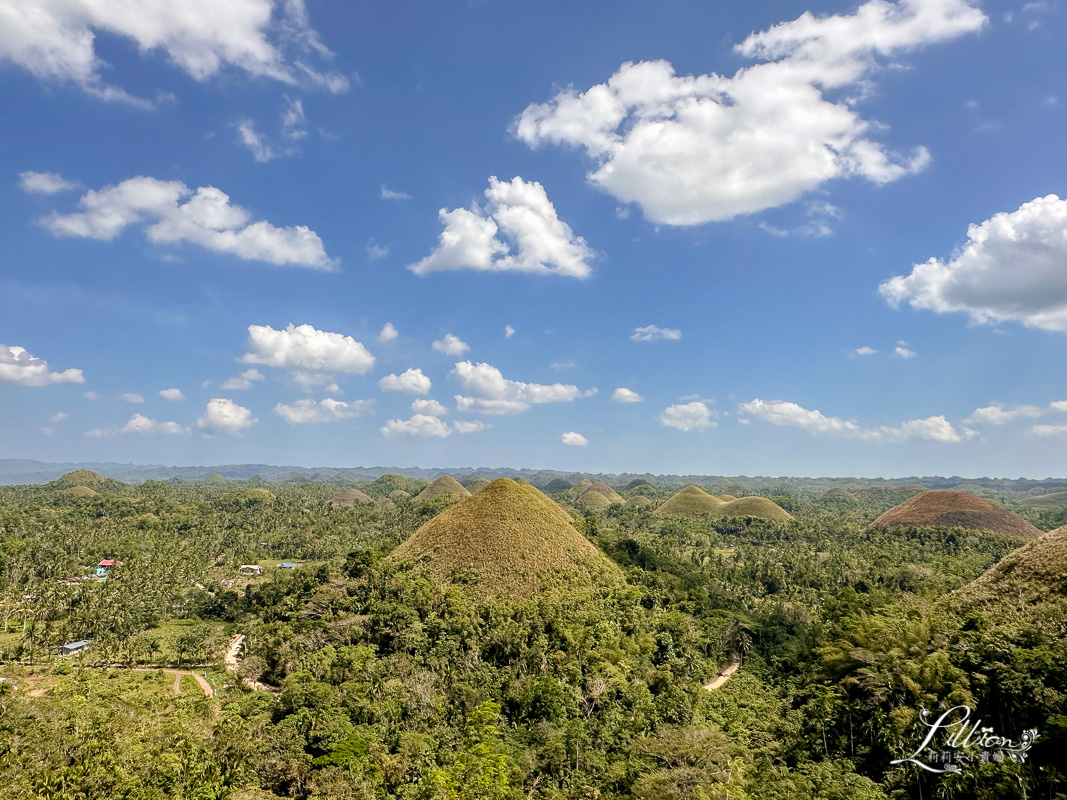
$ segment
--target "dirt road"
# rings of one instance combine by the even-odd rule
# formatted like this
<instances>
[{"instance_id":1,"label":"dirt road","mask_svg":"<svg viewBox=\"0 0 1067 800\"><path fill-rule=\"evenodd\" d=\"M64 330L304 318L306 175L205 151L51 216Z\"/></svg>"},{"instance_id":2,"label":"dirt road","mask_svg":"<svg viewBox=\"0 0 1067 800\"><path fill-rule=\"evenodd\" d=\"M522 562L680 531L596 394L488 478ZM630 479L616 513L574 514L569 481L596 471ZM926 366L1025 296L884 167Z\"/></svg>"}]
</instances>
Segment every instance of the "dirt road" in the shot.
<instances>
[{"instance_id":1,"label":"dirt road","mask_svg":"<svg viewBox=\"0 0 1067 800\"><path fill-rule=\"evenodd\" d=\"M724 685L740 667L741 663L740 657L736 654L732 654L730 663L714 678L710 681L703 685L708 692L714 691Z\"/></svg>"}]
</instances>

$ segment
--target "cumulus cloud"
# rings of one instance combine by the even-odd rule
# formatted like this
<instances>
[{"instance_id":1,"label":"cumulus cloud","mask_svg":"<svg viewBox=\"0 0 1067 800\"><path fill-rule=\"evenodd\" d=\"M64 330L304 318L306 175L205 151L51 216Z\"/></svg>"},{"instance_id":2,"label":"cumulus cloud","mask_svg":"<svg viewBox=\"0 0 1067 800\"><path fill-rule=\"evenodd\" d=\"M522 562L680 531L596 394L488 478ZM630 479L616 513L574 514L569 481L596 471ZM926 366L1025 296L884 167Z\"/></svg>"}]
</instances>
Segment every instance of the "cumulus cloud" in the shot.
<instances>
[{"instance_id":1,"label":"cumulus cloud","mask_svg":"<svg viewBox=\"0 0 1067 800\"><path fill-rule=\"evenodd\" d=\"M264 77L292 85L316 87L339 93L348 89L348 79L334 71L322 71L312 66L311 61L327 61L332 55L311 27L303 0L233 0L224 4L211 0L184 0L180 3L152 0L133 3L117 3L106 0L0 0L0 59L21 66L42 81L72 82L87 92L105 100L122 101L144 106L150 104L106 83L102 76L108 67L96 54L95 34L104 33L131 40L143 56L160 53L197 81L205 81L224 69L239 69L254 77Z\"/></svg>"},{"instance_id":2,"label":"cumulus cloud","mask_svg":"<svg viewBox=\"0 0 1067 800\"><path fill-rule=\"evenodd\" d=\"M432 399L417 399L412 402L411 407L413 413L431 416L440 416L448 413L448 409L442 404Z\"/></svg>"},{"instance_id":3,"label":"cumulus cloud","mask_svg":"<svg viewBox=\"0 0 1067 800\"><path fill-rule=\"evenodd\" d=\"M429 393L431 386L431 380L422 373L421 369L410 368L399 375L391 374L380 379L379 384L382 391L422 395Z\"/></svg>"},{"instance_id":4,"label":"cumulus cloud","mask_svg":"<svg viewBox=\"0 0 1067 800\"><path fill-rule=\"evenodd\" d=\"M21 188L28 193L46 195L77 189L79 184L66 180L56 173L44 172L24 171L19 174Z\"/></svg>"},{"instance_id":5,"label":"cumulus cloud","mask_svg":"<svg viewBox=\"0 0 1067 800\"><path fill-rule=\"evenodd\" d=\"M623 387L619 387L614 390L611 398L614 402L626 404L640 402L644 400L642 396L633 390Z\"/></svg>"},{"instance_id":6,"label":"cumulus cloud","mask_svg":"<svg viewBox=\"0 0 1067 800\"><path fill-rule=\"evenodd\" d=\"M151 177L139 176L99 190L90 190L79 201L80 211L65 215L56 212L38 221L54 235L80 237L110 241L129 226L142 226L147 239L156 245L171 245L187 242L246 260L258 260L281 266L288 265L331 271L336 269L336 262L327 255L320 237L306 226L277 227L265 221L252 222L250 211L231 203L228 195L213 186L200 187L193 191L180 181L162 181Z\"/></svg>"},{"instance_id":7,"label":"cumulus cloud","mask_svg":"<svg viewBox=\"0 0 1067 800\"><path fill-rule=\"evenodd\" d=\"M452 431L448 424L434 416L423 414L415 414L409 419L405 420L397 419L389 420L380 430L383 435L388 437L399 436L424 437L448 437Z\"/></svg>"},{"instance_id":8,"label":"cumulus cloud","mask_svg":"<svg viewBox=\"0 0 1067 800\"><path fill-rule=\"evenodd\" d=\"M143 396L139 394L127 392L120 395L120 399L128 403L139 404L144 402Z\"/></svg>"},{"instance_id":9,"label":"cumulus cloud","mask_svg":"<svg viewBox=\"0 0 1067 800\"><path fill-rule=\"evenodd\" d=\"M704 401L695 401L687 403L670 405L656 417L662 425L684 431L698 430L715 427L718 423L713 421L713 417L717 417L719 413L708 407Z\"/></svg>"},{"instance_id":10,"label":"cumulus cloud","mask_svg":"<svg viewBox=\"0 0 1067 800\"><path fill-rule=\"evenodd\" d=\"M252 387L254 381L260 381L264 380L264 376L255 368L250 368L239 375L227 379L219 385L222 390L246 390Z\"/></svg>"},{"instance_id":11,"label":"cumulus cloud","mask_svg":"<svg viewBox=\"0 0 1067 800\"><path fill-rule=\"evenodd\" d=\"M339 333L318 330L308 324L297 326L290 323L284 330L276 330L267 325L249 325L248 352L240 359L246 363L259 364L287 370L296 382L306 389L318 385L332 384L335 374L364 374L374 365L375 359L360 342Z\"/></svg>"},{"instance_id":12,"label":"cumulus cloud","mask_svg":"<svg viewBox=\"0 0 1067 800\"><path fill-rule=\"evenodd\" d=\"M189 433L190 429L174 421L159 422L141 414L134 414L127 423L120 428L98 428L86 431L86 436L97 437L104 437L122 434L163 434L172 435Z\"/></svg>"},{"instance_id":13,"label":"cumulus cloud","mask_svg":"<svg viewBox=\"0 0 1067 800\"><path fill-rule=\"evenodd\" d=\"M395 191L390 189L385 185L381 185L380 189L381 191L381 198L387 200L408 200L412 198L410 194L400 191Z\"/></svg>"},{"instance_id":14,"label":"cumulus cloud","mask_svg":"<svg viewBox=\"0 0 1067 800\"><path fill-rule=\"evenodd\" d=\"M491 427L488 423L477 421L455 421L452 426L454 432L462 434L474 433L483 431Z\"/></svg>"},{"instance_id":15,"label":"cumulus cloud","mask_svg":"<svg viewBox=\"0 0 1067 800\"><path fill-rule=\"evenodd\" d=\"M66 412L58 412L52 416L49 421L53 423L60 423L64 421L69 418L69 414Z\"/></svg>"},{"instance_id":16,"label":"cumulus cloud","mask_svg":"<svg viewBox=\"0 0 1067 800\"><path fill-rule=\"evenodd\" d=\"M68 369L61 372L50 372L46 361L29 354L24 347L0 345L0 383L9 383L29 387L38 387L61 383L84 383L84 377L80 369Z\"/></svg>"},{"instance_id":17,"label":"cumulus cloud","mask_svg":"<svg viewBox=\"0 0 1067 800\"><path fill-rule=\"evenodd\" d=\"M309 398L300 400L288 405L279 403L274 407L273 412L289 424L315 424L333 422L356 417L373 410L374 400L364 400L345 402L329 398L317 402Z\"/></svg>"},{"instance_id":18,"label":"cumulus cloud","mask_svg":"<svg viewBox=\"0 0 1067 800\"><path fill-rule=\"evenodd\" d=\"M881 64L895 60L903 53L979 30L987 18L962 0L896 3L870 0L850 15L817 17L809 13L751 36L734 48L741 57L757 62L728 77L717 75L677 76L667 61L626 63L607 81L581 92L567 88L546 103L529 105L512 126L513 134L532 147L548 144L582 147L595 164L587 180L623 203L639 203L646 218L657 224L692 225L725 220L787 204L833 179L858 176L880 185L922 170L931 159L923 146L904 156L890 152L872 138L880 126L862 118L855 108Z\"/></svg>"},{"instance_id":19,"label":"cumulus cloud","mask_svg":"<svg viewBox=\"0 0 1067 800\"><path fill-rule=\"evenodd\" d=\"M1054 194L1023 203L1017 211L999 213L979 224L969 225L966 243L946 262L936 258L914 265L910 275L893 277L879 286L879 291L891 307L896 308L905 302L915 308L942 313L959 312L968 314L974 324L992 324L1004 321L1017 321L1028 327L1053 331L1067 331L1067 282L1064 278L1064 266L1067 262L1067 202Z\"/></svg>"},{"instance_id":20,"label":"cumulus cloud","mask_svg":"<svg viewBox=\"0 0 1067 800\"><path fill-rule=\"evenodd\" d=\"M212 398L207 405L205 412L197 421L197 427L209 434L218 434L239 435L256 423L258 419L253 417L250 410L235 403L231 399L219 398Z\"/></svg>"},{"instance_id":21,"label":"cumulus cloud","mask_svg":"<svg viewBox=\"0 0 1067 800\"><path fill-rule=\"evenodd\" d=\"M559 218L542 185L516 177L510 182L502 181L490 176L484 208L473 204L471 209L440 210L439 214L444 227L437 248L427 257L408 267L419 276L436 271L467 269L487 271L514 271L585 278L593 271L589 263L594 255L581 236L576 237L570 227Z\"/></svg>"},{"instance_id":22,"label":"cumulus cloud","mask_svg":"<svg viewBox=\"0 0 1067 800\"><path fill-rule=\"evenodd\" d=\"M655 325L649 325L635 328L633 333L630 337L631 341L644 342L660 340L677 340L683 337L680 330L668 328L661 328Z\"/></svg>"},{"instance_id":23,"label":"cumulus cloud","mask_svg":"<svg viewBox=\"0 0 1067 800\"><path fill-rule=\"evenodd\" d=\"M432 342L433 349L450 356L461 356L470 350L470 346L451 333L448 333L443 339Z\"/></svg>"},{"instance_id":24,"label":"cumulus cloud","mask_svg":"<svg viewBox=\"0 0 1067 800\"><path fill-rule=\"evenodd\" d=\"M160 397L168 401L175 401L184 400L185 397L181 390L176 388L160 390L159 395Z\"/></svg>"},{"instance_id":25,"label":"cumulus cloud","mask_svg":"<svg viewBox=\"0 0 1067 800\"><path fill-rule=\"evenodd\" d=\"M976 435L968 429L956 430L943 415L906 421L897 426L864 427L854 421L824 415L820 411L806 409L795 403L784 401L766 401L755 399L751 402L738 405L738 412L778 426L794 427L806 430L813 434L834 435L871 441L898 442L912 440L926 440L955 443Z\"/></svg>"},{"instance_id":26,"label":"cumulus cloud","mask_svg":"<svg viewBox=\"0 0 1067 800\"><path fill-rule=\"evenodd\" d=\"M571 431L562 433L560 440L563 445L584 447L589 444L589 440L579 433Z\"/></svg>"},{"instance_id":27,"label":"cumulus cloud","mask_svg":"<svg viewBox=\"0 0 1067 800\"><path fill-rule=\"evenodd\" d=\"M459 382L466 394L455 396L458 411L477 412L499 415L521 413L535 404L572 401L577 398L590 396L595 393L595 389L582 392L577 386L558 383L549 385L523 382L506 379L499 369L486 363L475 364L469 361L457 362L448 376Z\"/></svg>"},{"instance_id":28,"label":"cumulus cloud","mask_svg":"<svg viewBox=\"0 0 1067 800\"><path fill-rule=\"evenodd\" d=\"M510 338L514 335L515 329L509 324L505 326L505 337Z\"/></svg>"},{"instance_id":29,"label":"cumulus cloud","mask_svg":"<svg viewBox=\"0 0 1067 800\"><path fill-rule=\"evenodd\" d=\"M854 353L862 356L867 355L871 355L877 353L878 351L868 346L864 346L854 350Z\"/></svg>"},{"instance_id":30,"label":"cumulus cloud","mask_svg":"<svg viewBox=\"0 0 1067 800\"><path fill-rule=\"evenodd\" d=\"M378 341L382 343L390 342L398 337L399 333L392 323L388 322L387 321L381 330L378 337Z\"/></svg>"},{"instance_id":31,"label":"cumulus cloud","mask_svg":"<svg viewBox=\"0 0 1067 800\"><path fill-rule=\"evenodd\" d=\"M365 251L369 260L371 261L384 259L388 256L390 251L388 246L378 245L372 237L365 246Z\"/></svg>"}]
</instances>

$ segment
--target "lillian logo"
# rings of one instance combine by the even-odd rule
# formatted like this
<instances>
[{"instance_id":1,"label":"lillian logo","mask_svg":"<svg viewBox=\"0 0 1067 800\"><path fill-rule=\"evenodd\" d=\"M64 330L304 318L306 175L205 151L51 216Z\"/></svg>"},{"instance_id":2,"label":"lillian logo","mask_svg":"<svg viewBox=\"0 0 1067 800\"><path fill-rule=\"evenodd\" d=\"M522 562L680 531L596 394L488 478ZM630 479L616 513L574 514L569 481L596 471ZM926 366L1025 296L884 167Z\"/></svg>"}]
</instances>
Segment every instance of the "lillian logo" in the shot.
<instances>
[{"instance_id":1,"label":"lillian logo","mask_svg":"<svg viewBox=\"0 0 1067 800\"><path fill-rule=\"evenodd\" d=\"M981 762L1000 762L1008 759L1025 762L1028 752L1038 737L1037 728L1023 731L1018 741L996 735L992 727L983 727L980 718L972 719L973 710L963 704L944 711L935 721L924 707L920 713L920 719L929 729L923 741L909 757L892 761L891 764L912 763L929 772L936 773L962 773L962 763Z\"/></svg>"}]
</instances>

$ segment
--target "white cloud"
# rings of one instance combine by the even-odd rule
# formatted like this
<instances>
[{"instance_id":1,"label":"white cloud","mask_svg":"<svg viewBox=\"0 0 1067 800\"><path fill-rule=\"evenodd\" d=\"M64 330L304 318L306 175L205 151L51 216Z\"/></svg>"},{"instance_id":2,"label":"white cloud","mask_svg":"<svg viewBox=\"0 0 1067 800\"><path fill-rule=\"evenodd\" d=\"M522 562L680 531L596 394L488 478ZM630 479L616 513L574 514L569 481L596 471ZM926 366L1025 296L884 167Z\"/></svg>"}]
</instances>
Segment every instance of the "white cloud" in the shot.
<instances>
[{"instance_id":1,"label":"white cloud","mask_svg":"<svg viewBox=\"0 0 1067 800\"><path fill-rule=\"evenodd\" d=\"M880 128L854 111L855 101L865 93L878 66L907 51L979 30L986 20L982 12L959 0L895 3L871 0L851 15L816 17L809 13L751 36L734 48L740 56L759 62L727 77L714 74L678 77L668 61L626 63L606 82L580 92L568 87L547 103L529 105L513 125L513 133L532 147L547 144L580 146L596 163L587 180L623 203L639 203L647 219L657 224L692 225L724 220L790 203L834 178L859 176L879 185L924 169L930 157L922 146L905 157L888 152L870 136ZM843 91L859 96L839 98Z\"/></svg>"},{"instance_id":2,"label":"white cloud","mask_svg":"<svg viewBox=\"0 0 1067 800\"><path fill-rule=\"evenodd\" d=\"M120 395L120 399L128 403L139 404L144 402L144 398L141 394L127 392Z\"/></svg>"},{"instance_id":3,"label":"white cloud","mask_svg":"<svg viewBox=\"0 0 1067 800\"><path fill-rule=\"evenodd\" d=\"M561 435L560 440L563 445L584 447L588 445L589 443L588 439L579 433L571 431L569 432L565 432Z\"/></svg>"},{"instance_id":4,"label":"white cloud","mask_svg":"<svg viewBox=\"0 0 1067 800\"><path fill-rule=\"evenodd\" d=\"M93 437L104 437L127 433L142 434L164 434L171 435L188 434L190 429L174 421L160 422L138 413L133 415L122 428L98 428L87 431L85 435Z\"/></svg>"},{"instance_id":5,"label":"white cloud","mask_svg":"<svg viewBox=\"0 0 1067 800\"><path fill-rule=\"evenodd\" d=\"M65 191L73 190L79 187L78 183L66 180L56 173L44 172L24 171L19 174L21 188L28 193L36 194L49 195Z\"/></svg>"},{"instance_id":6,"label":"white cloud","mask_svg":"<svg viewBox=\"0 0 1067 800\"><path fill-rule=\"evenodd\" d=\"M244 363L259 364L287 370L298 384L307 389L313 386L331 384L335 374L364 374L374 365L375 359L360 342L339 333L318 330L308 324L297 326L290 323L284 330L276 330L266 325L249 325L248 351L241 359Z\"/></svg>"},{"instance_id":7,"label":"white cloud","mask_svg":"<svg viewBox=\"0 0 1067 800\"><path fill-rule=\"evenodd\" d=\"M373 410L374 400L364 400L345 402L328 398L318 402L309 398L300 400L288 405L278 403L272 411L289 424L315 424L332 422L357 417Z\"/></svg>"},{"instance_id":8,"label":"white cloud","mask_svg":"<svg viewBox=\"0 0 1067 800\"><path fill-rule=\"evenodd\" d=\"M436 249L427 257L408 267L419 276L436 271L466 269L489 271L515 271L585 278L593 271L588 263L594 255L583 239L574 235L570 227L559 218L542 185L516 177L510 182L501 181L490 176L484 209L475 204L469 209L440 210L439 215L445 226Z\"/></svg>"},{"instance_id":9,"label":"white cloud","mask_svg":"<svg viewBox=\"0 0 1067 800\"><path fill-rule=\"evenodd\" d=\"M895 353L902 358L907 359L913 358L917 355L916 352L908 347L907 342L899 340L894 350Z\"/></svg>"},{"instance_id":10,"label":"white cloud","mask_svg":"<svg viewBox=\"0 0 1067 800\"><path fill-rule=\"evenodd\" d=\"M160 390L159 396L168 401L175 401L184 400L185 397L181 390L176 388Z\"/></svg>"},{"instance_id":11,"label":"white cloud","mask_svg":"<svg viewBox=\"0 0 1067 800\"><path fill-rule=\"evenodd\" d=\"M99 400L101 396L95 391L90 390L85 392L83 396L90 401L94 401ZM2 351L0 351L0 356L2 356Z\"/></svg>"},{"instance_id":12,"label":"white cloud","mask_svg":"<svg viewBox=\"0 0 1067 800\"><path fill-rule=\"evenodd\" d=\"M665 328L661 328L655 325L649 325L635 328L633 333L630 337L631 341L644 342L659 340L678 340L683 337L681 331L677 329Z\"/></svg>"},{"instance_id":13,"label":"white cloud","mask_svg":"<svg viewBox=\"0 0 1067 800\"><path fill-rule=\"evenodd\" d=\"M451 333L448 333L443 339L432 342L433 349L450 356L461 356L470 350L470 346Z\"/></svg>"},{"instance_id":14,"label":"white cloud","mask_svg":"<svg viewBox=\"0 0 1067 800\"><path fill-rule=\"evenodd\" d=\"M197 427L209 434L220 434L239 435L256 423L258 419L252 416L251 411L226 398L212 398L206 407L205 414L197 420Z\"/></svg>"},{"instance_id":15,"label":"white cloud","mask_svg":"<svg viewBox=\"0 0 1067 800\"><path fill-rule=\"evenodd\" d=\"M131 40L143 56L160 52L197 81L205 81L224 69L237 68L254 77L265 77L293 85L321 87L334 92L346 91L349 80L336 72L320 72L308 64L308 56L326 61L331 55L310 26L303 0L288 0L277 4L271 0L231 0L223 4L213 0L184 0L180 4L163 0L141 0L135 3L118 3L107 0L0 0L0 61L10 61L45 81L69 81L101 99L150 105L105 82L102 75L108 67L95 53L95 34L104 33ZM276 4L282 12L276 19Z\"/></svg>"},{"instance_id":16,"label":"white cloud","mask_svg":"<svg viewBox=\"0 0 1067 800\"><path fill-rule=\"evenodd\" d=\"M865 428L854 421L825 416L817 410L806 409L795 403L784 401L764 401L757 399L738 405L738 412L775 425L800 428L815 434L827 434L872 441L899 442L909 440L929 440L945 442L959 442L974 436L974 432L967 429L958 432L942 415L906 421L897 426L880 426L876 428Z\"/></svg>"},{"instance_id":17,"label":"white cloud","mask_svg":"<svg viewBox=\"0 0 1067 800\"><path fill-rule=\"evenodd\" d=\"M380 187L381 193L381 198L388 200L408 200L413 197L409 194L401 191L394 191L389 189L385 184Z\"/></svg>"},{"instance_id":18,"label":"white cloud","mask_svg":"<svg viewBox=\"0 0 1067 800\"><path fill-rule=\"evenodd\" d=\"M701 401L694 401L683 404L675 404L668 407L656 417L662 425L675 428L684 431L697 430L714 427L718 424L711 419L719 414Z\"/></svg>"},{"instance_id":19,"label":"white cloud","mask_svg":"<svg viewBox=\"0 0 1067 800\"><path fill-rule=\"evenodd\" d=\"M410 368L399 375L391 374L380 379L379 384L382 391L422 395L429 393L432 385L430 379L422 373L421 369Z\"/></svg>"},{"instance_id":20,"label":"white cloud","mask_svg":"<svg viewBox=\"0 0 1067 800\"><path fill-rule=\"evenodd\" d=\"M1067 434L1067 425L1061 424L1050 424L1033 426L1032 431L1035 435L1044 438L1049 438L1062 435Z\"/></svg>"},{"instance_id":21,"label":"white cloud","mask_svg":"<svg viewBox=\"0 0 1067 800\"><path fill-rule=\"evenodd\" d=\"M504 378L500 370L486 363L473 364L470 360L457 363L449 375L460 383L467 395L456 395L457 409L461 411L479 412L489 414L513 414L528 410L534 404L558 402L569 402L581 397L592 395L596 390L583 392L573 385L555 384L549 385L519 382Z\"/></svg>"},{"instance_id":22,"label":"white cloud","mask_svg":"<svg viewBox=\"0 0 1067 800\"><path fill-rule=\"evenodd\" d=\"M64 421L69 418L69 414L66 412L58 412L50 418L50 422L55 423L60 423Z\"/></svg>"},{"instance_id":23,"label":"white cloud","mask_svg":"<svg viewBox=\"0 0 1067 800\"><path fill-rule=\"evenodd\" d=\"M572 369L576 366L575 362L572 360L562 362L554 362L549 365L552 369L559 371L559 370Z\"/></svg>"},{"instance_id":24,"label":"white cloud","mask_svg":"<svg viewBox=\"0 0 1067 800\"><path fill-rule=\"evenodd\" d=\"M878 351L868 346L864 346L854 350L854 353L862 356L867 355L871 355L877 353Z\"/></svg>"},{"instance_id":25,"label":"white cloud","mask_svg":"<svg viewBox=\"0 0 1067 800\"><path fill-rule=\"evenodd\" d=\"M448 424L433 416L422 414L414 414L410 419L406 420L397 419L389 420L386 425L380 428L381 433L387 437L398 436L427 437L448 437L452 431Z\"/></svg>"},{"instance_id":26,"label":"white cloud","mask_svg":"<svg viewBox=\"0 0 1067 800\"><path fill-rule=\"evenodd\" d=\"M21 346L7 346L0 343L0 383L11 383L28 387L38 387L61 383L84 383L84 377L80 369L68 369L62 372L50 372L46 361L31 355Z\"/></svg>"},{"instance_id":27,"label":"white cloud","mask_svg":"<svg viewBox=\"0 0 1067 800\"><path fill-rule=\"evenodd\" d=\"M82 237L110 241L130 225L143 225L145 236L155 244L165 245L190 242L216 252L227 253L242 259L264 261L277 265L291 265L331 271L336 269L336 262L327 255L320 237L305 226L278 228L265 221L251 222L251 215L246 209L231 203L227 194L212 186L201 187L193 191L180 181L163 181L142 175L99 190L90 190L79 201L80 211L66 215L55 213L39 222L55 235Z\"/></svg>"},{"instance_id":28,"label":"white cloud","mask_svg":"<svg viewBox=\"0 0 1067 800\"><path fill-rule=\"evenodd\" d=\"M387 322L381 330L378 337L378 341L382 343L390 342L398 337L399 333L392 323Z\"/></svg>"},{"instance_id":29,"label":"white cloud","mask_svg":"<svg viewBox=\"0 0 1067 800\"><path fill-rule=\"evenodd\" d=\"M432 399L417 399L412 402L411 407L413 413L429 416L440 416L448 413L448 409L442 404Z\"/></svg>"},{"instance_id":30,"label":"white cloud","mask_svg":"<svg viewBox=\"0 0 1067 800\"><path fill-rule=\"evenodd\" d=\"M614 402L626 404L641 402L645 399L636 392L630 389L623 387L619 387L614 390L611 398Z\"/></svg>"},{"instance_id":31,"label":"white cloud","mask_svg":"<svg viewBox=\"0 0 1067 800\"><path fill-rule=\"evenodd\" d=\"M964 422L974 424L984 424L1003 425L1021 418L1034 418L1042 415L1044 410L1036 406L1026 405L1007 406L1001 403L994 403L989 406L976 409Z\"/></svg>"},{"instance_id":32,"label":"white cloud","mask_svg":"<svg viewBox=\"0 0 1067 800\"><path fill-rule=\"evenodd\" d=\"M906 302L915 308L943 313L954 312L967 313L975 324L991 324L1003 321L1018 321L1027 327L1067 332L1067 282L1064 278L1064 266L1067 262L1067 202L1052 194L1024 203L1016 212L1002 212L979 224L969 226L966 243L946 263L934 257L922 264L915 264L909 276L896 276L880 285L879 291L893 309Z\"/></svg>"},{"instance_id":33,"label":"white cloud","mask_svg":"<svg viewBox=\"0 0 1067 800\"><path fill-rule=\"evenodd\" d=\"M505 326L505 338L511 338L514 334L516 332L514 328L509 324Z\"/></svg>"},{"instance_id":34,"label":"white cloud","mask_svg":"<svg viewBox=\"0 0 1067 800\"><path fill-rule=\"evenodd\" d=\"M298 140L307 136L307 121L301 99L286 98L288 105L282 110L282 133L287 139Z\"/></svg>"},{"instance_id":35,"label":"white cloud","mask_svg":"<svg viewBox=\"0 0 1067 800\"><path fill-rule=\"evenodd\" d=\"M237 126L240 141L253 155L255 161L262 163L276 158L279 154L266 142L265 137L256 131L251 120L242 120Z\"/></svg>"},{"instance_id":36,"label":"white cloud","mask_svg":"<svg viewBox=\"0 0 1067 800\"><path fill-rule=\"evenodd\" d=\"M387 257L390 251L388 246L378 245L372 237L365 247L365 251L369 260L380 260Z\"/></svg>"},{"instance_id":37,"label":"white cloud","mask_svg":"<svg viewBox=\"0 0 1067 800\"><path fill-rule=\"evenodd\" d=\"M219 384L219 388L226 390L245 390L251 388L253 381L260 381L264 380L264 376L255 368L250 368L237 376L229 378Z\"/></svg>"},{"instance_id":38,"label":"white cloud","mask_svg":"<svg viewBox=\"0 0 1067 800\"><path fill-rule=\"evenodd\" d=\"M481 421L457 421L453 423L453 429L456 433L463 434L474 433L484 431L492 426Z\"/></svg>"},{"instance_id":39,"label":"white cloud","mask_svg":"<svg viewBox=\"0 0 1067 800\"><path fill-rule=\"evenodd\" d=\"M1061 401L1054 401L1050 403L1049 408L1051 411L1067 413L1067 400L1063 400Z\"/></svg>"},{"instance_id":40,"label":"white cloud","mask_svg":"<svg viewBox=\"0 0 1067 800\"><path fill-rule=\"evenodd\" d=\"M41 432L49 436L54 435L57 431L56 427L50 426L44 426L40 428Z\"/></svg>"}]
</instances>

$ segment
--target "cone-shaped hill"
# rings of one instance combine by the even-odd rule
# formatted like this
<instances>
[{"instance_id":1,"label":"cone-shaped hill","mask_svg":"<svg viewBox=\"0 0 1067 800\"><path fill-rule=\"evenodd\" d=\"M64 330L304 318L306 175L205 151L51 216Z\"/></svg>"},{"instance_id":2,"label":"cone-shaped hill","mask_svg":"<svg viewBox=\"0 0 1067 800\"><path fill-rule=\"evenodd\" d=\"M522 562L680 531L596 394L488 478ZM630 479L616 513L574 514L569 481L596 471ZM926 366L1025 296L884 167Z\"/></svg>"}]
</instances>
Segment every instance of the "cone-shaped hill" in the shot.
<instances>
[{"instance_id":1,"label":"cone-shaped hill","mask_svg":"<svg viewBox=\"0 0 1067 800\"><path fill-rule=\"evenodd\" d=\"M471 493L452 477L448 475L442 475L413 498L413 502L420 503L443 497L462 499L471 497Z\"/></svg>"},{"instance_id":2,"label":"cone-shaped hill","mask_svg":"<svg viewBox=\"0 0 1067 800\"><path fill-rule=\"evenodd\" d=\"M989 531L1000 535L1024 538L1034 538L1041 536L1042 532L1015 514L986 500L961 492L949 490L934 490L918 494L886 512L871 523L870 528L884 528L903 525L923 527L959 527L979 531Z\"/></svg>"},{"instance_id":3,"label":"cone-shaped hill","mask_svg":"<svg viewBox=\"0 0 1067 800\"><path fill-rule=\"evenodd\" d=\"M363 503L373 503L373 499L360 490L354 488L350 488L341 491L330 498L329 502L331 506L350 507L354 507L358 504Z\"/></svg>"},{"instance_id":4,"label":"cone-shaped hill","mask_svg":"<svg viewBox=\"0 0 1067 800\"><path fill-rule=\"evenodd\" d=\"M757 496L747 496L727 502L721 506L718 512L721 516L736 517L751 517L781 521L788 521L794 519L791 515L772 501L766 498Z\"/></svg>"},{"instance_id":5,"label":"cone-shaped hill","mask_svg":"<svg viewBox=\"0 0 1067 800\"><path fill-rule=\"evenodd\" d=\"M480 491L490 484L488 480L480 476L477 476L466 485L467 491L472 495Z\"/></svg>"},{"instance_id":6,"label":"cone-shaped hill","mask_svg":"<svg viewBox=\"0 0 1067 800\"><path fill-rule=\"evenodd\" d=\"M569 516L550 499L530 485L502 478L493 482L477 494L445 510L423 525L391 554L391 559L426 558L430 570L439 580L450 580L454 574L472 570L479 576L472 588L472 594L501 596L517 599L554 587L569 589L621 580L621 571L574 527Z\"/></svg>"},{"instance_id":7,"label":"cone-shaped hill","mask_svg":"<svg viewBox=\"0 0 1067 800\"><path fill-rule=\"evenodd\" d=\"M98 492L84 485L77 485L60 490L62 494L67 494L80 497L93 497L98 495Z\"/></svg>"},{"instance_id":8,"label":"cone-shaped hill","mask_svg":"<svg viewBox=\"0 0 1067 800\"><path fill-rule=\"evenodd\" d=\"M1029 542L1010 553L976 579L959 590L953 598L966 605L992 603L1014 607L1020 604L1030 605L1045 599L1062 598L1067 595L1067 526L1063 526Z\"/></svg>"},{"instance_id":9,"label":"cone-shaped hill","mask_svg":"<svg viewBox=\"0 0 1067 800\"><path fill-rule=\"evenodd\" d=\"M611 503L619 503L624 502L624 498L612 488L606 484L601 482L594 482L582 492L582 496L588 492L594 492L600 494L604 497Z\"/></svg>"},{"instance_id":10,"label":"cone-shaped hill","mask_svg":"<svg viewBox=\"0 0 1067 800\"><path fill-rule=\"evenodd\" d=\"M93 490L94 494L103 491L113 491L125 488L126 484L114 479L106 478L95 472L83 469L79 469L66 474L47 484L48 488L61 490L81 487ZM92 496L77 492L82 496Z\"/></svg>"},{"instance_id":11,"label":"cone-shaped hill","mask_svg":"<svg viewBox=\"0 0 1067 800\"><path fill-rule=\"evenodd\" d=\"M606 497L591 487L580 494L574 504L583 509L593 511L607 509L613 503Z\"/></svg>"},{"instance_id":12,"label":"cone-shaped hill","mask_svg":"<svg viewBox=\"0 0 1067 800\"><path fill-rule=\"evenodd\" d=\"M725 503L718 498L709 494L699 487L691 484L680 491L656 509L654 513L662 515L668 515L684 517L694 517L702 515L720 515L720 509Z\"/></svg>"},{"instance_id":13,"label":"cone-shaped hill","mask_svg":"<svg viewBox=\"0 0 1067 800\"><path fill-rule=\"evenodd\" d=\"M571 487L575 490L577 494L581 495L580 494L593 485L593 481L585 478L576 483Z\"/></svg>"},{"instance_id":14,"label":"cone-shaped hill","mask_svg":"<svg viewBox=\"0 0 1067 800\"><path fill-rule=\"evenodd\" d=\"M568 490L572 488L571 483L563 478L559 477L555 477L542 487L545 493L556 493Z\"/></svg>"}]
</instances>

